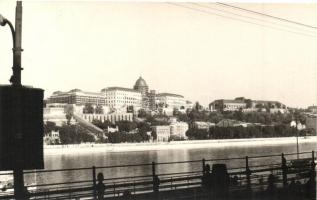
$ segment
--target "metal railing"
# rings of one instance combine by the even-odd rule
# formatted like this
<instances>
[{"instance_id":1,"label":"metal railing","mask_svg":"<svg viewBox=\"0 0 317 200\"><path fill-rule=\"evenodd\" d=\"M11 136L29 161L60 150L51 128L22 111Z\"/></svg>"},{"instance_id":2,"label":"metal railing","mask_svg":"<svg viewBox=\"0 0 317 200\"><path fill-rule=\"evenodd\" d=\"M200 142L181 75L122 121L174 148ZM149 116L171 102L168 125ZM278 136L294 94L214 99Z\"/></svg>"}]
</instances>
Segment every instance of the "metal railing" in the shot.
<instances>
[{"instance_id":1,"label":"metal railing","mask_svg":"<svg viewBox=\"0 0 317 200\"><path fill-rule=\"evenodd\" d=\"M81 173L91 173L91 179L87 180L77 180L65 182L48 182L44 184L36 184L27 185L28 191L28 198L33 199L97 199L97 180L96 176L97 172L101 173L107 169L122 168L128 170L131 168L146 167L151 167L151 173L146 175L138 175L127 177L104 178L103 181L105 188L104 198L119 198L126 194L142 197L142 195L163 195L166 193L176 191L183 191L183 195L206 195L203 191L202 179L205 174L205 168L206 164L227 163L237 160L244 165L233 167L227 169L230 182L229 189L231 193L242 191L247 192L260 192L265 190L270 184L268 180L271 174L275 179L274 184L279 188L287 187L294 180L304 184L313 178L315 170L315 151L311 152L300 152L301 159L296 159L297 153L279 154L257 156L216 159L206 159L186 161L166 162L120 165L64 169L24 171L24 174L37 174L60 173L64 172L77 171ZM174 168L174 165L186 165L190 165L201 166L201 169L183 172L163 173L159 173L158 167L166 167ZM5 191L7 192L0 192L0 199L14 199L13 192ZM258 164L261 159L266 159L270 161L264 164ZM12 175L12 173L4 173L0 175L0 181L2 175ZM157 177L160 181L155 181Z\"/></svg>"}]
</instances>

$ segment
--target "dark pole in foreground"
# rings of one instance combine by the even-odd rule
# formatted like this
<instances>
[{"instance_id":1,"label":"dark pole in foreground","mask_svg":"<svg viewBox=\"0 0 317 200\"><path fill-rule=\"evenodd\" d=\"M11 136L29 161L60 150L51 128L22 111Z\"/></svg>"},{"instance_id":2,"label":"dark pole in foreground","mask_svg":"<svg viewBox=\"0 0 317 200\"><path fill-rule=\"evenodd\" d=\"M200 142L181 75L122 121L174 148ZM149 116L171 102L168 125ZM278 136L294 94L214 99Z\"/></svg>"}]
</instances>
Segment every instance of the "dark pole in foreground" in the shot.
<instances>
[{"instance_id":1,"label":"dark pole in foreground","mask_svg":"<svg viewBox=\"0 0 317 200\"><path fill-rule=\"evenodd\" d=\"M11 84L16 87L20 87L22 86L21 81L21 54L22 50L21 46L22 26L22 3L21 1L17 1L16 9L15 24L15 37L13 53L14 58L13 59L13 74L10 79ZM25 194L24 183L23 170L21 166L17 166L17 167L14 171L14 192L17 200L18 199L26 199ZM17 117L17 127L16 134L17 138L16 139L18 140L17 147L18 148L22 147L22 125L21 118L22 120L21 109L21 96L18 94L16 99L17 103L16 115ZM16 158L20 160L22 159L20 158ZM17 155L21 155L20 153Z\"/></svg>"},{"instance_id":2,"label":"dark pole in foreground","mask_svg":"<svg viewBox=\"0 0 317 200\"><path fill-rule=\"evenodd\" d=\"M13 74L10 79L10 81L13 87L20 88L22 87L21 80L21 54L22 50L21 45L22 23L22 1L17 1L16 9L15 30L11 22L0 15L0 25L2 26L9 25L12 34L13 44L13 64L12 71L13 69ZM21 101L21 95L16 91L15 98L11 100L15 102L16 108L13 112L15 117L14 137L17 142L15 148L17 152L21 151L23 135L22 132L22 123L21 118L22 120ZM14 181L14 195L17 200L28 199L25 196L24 180L23 173L23 169L20 156L11 159L17 159L16 165L13 171ZM17 155L21 155L19 152Z\"/></svg>"},{"instance_id":3,"label":"dark pole in foreground","mask_svg":"<svg viewBox=\"0 0 317 200\"><path fill-rule=\"evenodd\" d=\"M13 65L12 70L13 68L13 74L11 78L10 77L10 82L11 82L13 86L20 86L22 85L21 80L21 71L23 70L21 67L21 53L23 50L21 46L22 40L22 3L21 1L17 1L16 10L15 29L15 37L13 53L14 55L13 61Z\"/></svg>"}]
</instances>

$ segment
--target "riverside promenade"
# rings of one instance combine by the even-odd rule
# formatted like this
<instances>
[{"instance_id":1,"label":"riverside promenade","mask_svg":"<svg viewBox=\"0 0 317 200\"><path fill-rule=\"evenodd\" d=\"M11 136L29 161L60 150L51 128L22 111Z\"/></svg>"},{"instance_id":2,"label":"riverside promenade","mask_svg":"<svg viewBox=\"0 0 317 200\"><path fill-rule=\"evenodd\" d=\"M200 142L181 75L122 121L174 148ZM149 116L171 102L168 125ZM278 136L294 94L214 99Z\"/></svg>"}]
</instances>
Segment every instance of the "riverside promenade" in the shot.
<instances>
[{"instance_id":1,"label":"riverside promenade","mask_svg":"<svg viewBox=\"0 0 317 200\"><path fill-rule=\"evenodd\" d=\"M238 139L200 140L173 141L169 142L156 142L134 143L123 143L113 144L109 143L105 144L100 144L88 143L82 144L60 145L44 145L44 155L61 155L81 153L111 152L153 151L171 149L169 150L180 149L188 149L211 148L216 148L233 147L231 146L239 147L262 146L283 145L296 144L296 137L277 137L275 138L254 138ZM304 137L298 137L298 141L300 145L311 144L317 144L317 136L306 136Z\"/></svg>"},{"instance_id":2,"label":"riverside promenade","mask_svg":"<svg viewBox=\"0 0 317 200\"><path fill-rule=\"evenodd\" d=\"M96 166L84 168L25 171L25 175L36 174L43 174L61 172L66 174L71 171L78 171L91 174L91 180L79 180L68 182L48 182L44 184L33 184L25 186L28 190L24 199L72 199L76 200L83 199L105 199L138 199L142 200L149 199L259 199L316 199L316 190L315 151L307 152L256 156L250 157L223 158L221 159L207 159L184 161L177 162L145 163L130 165ZM103 176L103 171L118 168L122 170L129 170L138 168L139 167L146 167L150 168L151 173L143 176L119 177L109 178ZM176 165L184 165L195 164L201 166L199 170L193 170L185 172L167 173L160 173L163 168L172 168ZM13 199L13 194L9 187L0 193L0 199ZM227 168L224 163L229 163L235 161L240 161L244 167ZM6 176L11 175L10 173L2 173L0 176ZM265 160L264 164L258 164L261 160Z\"/></svg>"}]
</instances>

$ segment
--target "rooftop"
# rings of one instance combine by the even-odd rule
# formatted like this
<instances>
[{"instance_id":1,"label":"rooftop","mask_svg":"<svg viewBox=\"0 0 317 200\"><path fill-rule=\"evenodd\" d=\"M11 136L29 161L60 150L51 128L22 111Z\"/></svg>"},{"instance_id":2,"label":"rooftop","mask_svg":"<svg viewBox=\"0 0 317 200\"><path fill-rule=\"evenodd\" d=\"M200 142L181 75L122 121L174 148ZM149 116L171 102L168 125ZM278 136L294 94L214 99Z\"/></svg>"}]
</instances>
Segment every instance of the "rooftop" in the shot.
<instances>
[{"instance_id":1,"label":"rooftop","mask_svg":"<svg viewBox=\"0 0 317 200\"><path fill-rule=\"evenodd\" d=\"M130 88L116 87L109 87L102 89L101 92L110 91L119 90L123 91L127 91L131 92L140 93L140 92Z\"/></svg>"},{"instance_id":2,"label":"rooftop","mask_svg":"<svg viewBox=\"0 0 317 200\"><path fill-rule=\"evenodd\" d=\"M243 101L239 100L225 99L217 99L219 100L215 100L214 102L219 101L223 101L223 103L246 103Z\"/></svg>"},{"instance_id":3,"label":"rooftop","mask_svg":"<svg viewBox=\"0 0 317 200\"><path fill-rule=\"evenodd\" d=\"M277 103L281 103L277 101L261 100L252 100L253 102L258 103L264 103L262 104L268 103L272 103L276 104Z\"/></svg>"},{"instance_id":4,"label":"rooftop","mask_svg":"<svg viewBox=\"0 0 317 200\"><path fill-rule=\"evenodd\" d=\"M175 97L184 98L184 96L176 94L168 93L160 93L156 95L159 96L168 96Z\"/></svg>"},{"instance_id":5,"label":"rooftop","mask_svg":"<svg viewBox=\"0 0 317 200\"><path fill-rule=\"evenodd\" d=\"M52 96L67 95L73 94L76 93L81 93L87 95L101 96L102 94L97 92L93 92L83 91L79 89L73 89L67 92L57 91L53 92Z\"/></svg>"}]
</instances>

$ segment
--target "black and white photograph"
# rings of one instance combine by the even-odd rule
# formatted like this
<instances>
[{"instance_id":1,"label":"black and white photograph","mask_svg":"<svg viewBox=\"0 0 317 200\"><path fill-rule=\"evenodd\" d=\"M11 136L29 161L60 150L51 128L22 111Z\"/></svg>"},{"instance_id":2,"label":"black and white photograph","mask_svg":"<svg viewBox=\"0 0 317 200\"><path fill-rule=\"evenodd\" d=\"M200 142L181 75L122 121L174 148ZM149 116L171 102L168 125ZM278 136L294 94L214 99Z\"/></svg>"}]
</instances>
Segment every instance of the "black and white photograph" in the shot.
<instances>
[{"instance_id":1,"label":"black and white photograph","mask_svg":"<svg viewBox=\"0 0 317 200\"><path fill-rule=\"evenodd\" d=\"M169 1L45 0L0 0L0 200L219 200L316 200L317 112L317 2L311 1L193 1Z\"/></svg>"}]
</instances>

